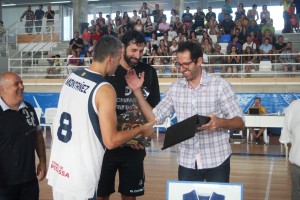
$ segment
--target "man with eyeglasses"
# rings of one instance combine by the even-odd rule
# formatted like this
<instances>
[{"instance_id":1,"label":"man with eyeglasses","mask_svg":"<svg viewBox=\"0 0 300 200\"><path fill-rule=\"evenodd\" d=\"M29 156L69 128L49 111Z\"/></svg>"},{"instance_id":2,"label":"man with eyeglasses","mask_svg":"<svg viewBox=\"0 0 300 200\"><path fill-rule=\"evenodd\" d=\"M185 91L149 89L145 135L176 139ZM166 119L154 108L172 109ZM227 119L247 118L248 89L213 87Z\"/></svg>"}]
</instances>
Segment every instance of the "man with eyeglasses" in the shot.
<instances>
[{"instance_id":1,"label":"man with eyeglasses","mask_svg":"<svg viewBox=\"0 0 300 200\"><path fill-rule=\"evenodd\" d=\"M152 110L151 106L144 100L141 88L143 82L144 74L138 79L134 70L129 71L126 77L127 82L134 94L147 120L156 120L161 123L172 113L175 112L179 122L184 120L196 114L211 117L210 122L198 128L199 132L192 138L178 144L177 149L177 159L179 163L178 179L186 181L228 182L230 173L230 159L232 151L229 142L229 137L228 130L243 130L245 125L241 108L240 108L230 84L219 76L213 75L202 70L203 54L199 44L188 41L179 44L177 55L178 61L175 65L184 78L178 80L171 85L165 96L157 106Z\"/></svg>"}]
</instances>

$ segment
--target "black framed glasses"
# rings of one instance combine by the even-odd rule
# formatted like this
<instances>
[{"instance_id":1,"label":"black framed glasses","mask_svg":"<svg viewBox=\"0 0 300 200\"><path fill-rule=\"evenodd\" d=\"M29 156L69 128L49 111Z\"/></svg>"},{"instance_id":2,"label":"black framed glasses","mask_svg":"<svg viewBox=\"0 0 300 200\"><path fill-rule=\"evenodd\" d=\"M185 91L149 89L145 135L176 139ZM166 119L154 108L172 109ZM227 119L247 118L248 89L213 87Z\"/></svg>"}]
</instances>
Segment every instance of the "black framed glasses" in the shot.
<instances>
[{"instance_id":1,"label":"black framed glasses","mask_svg":"<svg viewBox=\"0 0 300 200\"><path fill-rule=\"evenodd\" d=\"M186 69L190 66L191 63L196 62L196 60L191 60L193 61L183 63L175 62L174 64L176 68L178 68L182 67Z\"/></svg>"}]
</instances>

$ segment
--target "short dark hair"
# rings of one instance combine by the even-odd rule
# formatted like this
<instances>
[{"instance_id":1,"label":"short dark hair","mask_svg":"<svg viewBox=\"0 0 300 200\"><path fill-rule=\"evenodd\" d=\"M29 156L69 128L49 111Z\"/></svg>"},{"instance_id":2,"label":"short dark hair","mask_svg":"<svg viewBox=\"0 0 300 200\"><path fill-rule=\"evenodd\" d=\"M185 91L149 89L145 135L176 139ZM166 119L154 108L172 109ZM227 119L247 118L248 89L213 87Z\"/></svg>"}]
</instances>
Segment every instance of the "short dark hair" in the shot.
<instances>
[{"instance_id":1,"label":"short dark hair","mask_svg":"<svg viewBox=\"0 0 300 200\"><path fill-rule=\"evenodd\" d=\"M140 44L144 44L146 42L145 37L141 32L134 30L128 30L128 32L127 30L122 38L122 42L125 48L126 49L130 44L131 43L139 45Z\"/></svg>"},{"instance_id":2,"label":"short dark hair","mask_svg":"<svg viewBox=\"0 0 300 200\"><path fill-rule=\"evenodd\" d=\"M254 100L254 102L257 98L261 103L261 98L260 97L255 97Z\"/></svg>"},{"instance_id":3,"label":"short dark hair","mask_svg":"<svg viewBox=\"0 0 300 200\"><path fill-rule=\"evenodd\" d=\"M94 53L93 60L97 62L103 62L107 57L111 55L114 57L116 56L120 48L121 50L122 46L122 45L120 41L116 38L112 36L105 35L100 38L95 47Z\"/></svg>"},{"instance_id":4,"label":"short dark hair","mask_svg":"<svg viewBox=\"0 0 300 200\"><path fill-rule=\"evenodd\" d=\"M186 51L189 51L190 53L191 60L196 60L200 57L203 57L203 54L200 44L192 42L193 41L187 41L179 43L178 50L177 48L177 53L182 53Z\"/></svg>"}]
</instances>

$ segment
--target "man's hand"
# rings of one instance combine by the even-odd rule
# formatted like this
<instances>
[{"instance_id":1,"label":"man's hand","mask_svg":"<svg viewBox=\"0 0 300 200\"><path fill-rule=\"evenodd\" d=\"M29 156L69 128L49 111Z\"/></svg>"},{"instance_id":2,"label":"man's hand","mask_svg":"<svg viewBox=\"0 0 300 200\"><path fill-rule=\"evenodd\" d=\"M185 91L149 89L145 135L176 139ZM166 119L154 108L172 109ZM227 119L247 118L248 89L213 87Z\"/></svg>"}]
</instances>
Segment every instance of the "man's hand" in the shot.
<instances>
[{"instance_id":1,"label":"man's hand","mask_svg":"<svg viewBox=\"0 0 300 200\"><path fill-rule=\"evenodd\" d=\"M46 163L42 162L40 162L37 166L37 170L36 175L38 176L38 180L41 181L45 178L47 172Z\"/></svg>"},{"instance_id":2,"label":"man's hand","mask_svg":"<svg viewBox=\"0 0 300 200\"><path fill-rule=\"evenodd\" d=\"M198 127L198 130L203 130L214 131L219 129L223 127L223 119L219 118L218 119L215 115L211 114L209 115L208 115L211 119L208 123L203 125L200 127Z\"/></svg>"},{"instance_id":3,"label":"man's hand","mask_svg":"<svg viewBox=\"0 0 300 200\"><path fill-rule=\"evenodd\" d=\"M130 89L133 91L139 90L141 88L144 81L144 72L141 73L141 77L139 78L137 75L135 70L133 69L127 71L127 76L126 74L125 79Z\"/></svg>"},{"instance_id":4,"label":"man's hand","mask_svg":"<svg viewBox=\"0 0 300 200\"><path fill-rule=\"evenodd\" d=\"M143 131L142 133L143 137L150 137L156 134L154 134L154 130L153 127L155 123L156 125L156 121L152 121L150 122L149 122L143 125L142 128L143 126Z\"/></svg>"}]
</instances>

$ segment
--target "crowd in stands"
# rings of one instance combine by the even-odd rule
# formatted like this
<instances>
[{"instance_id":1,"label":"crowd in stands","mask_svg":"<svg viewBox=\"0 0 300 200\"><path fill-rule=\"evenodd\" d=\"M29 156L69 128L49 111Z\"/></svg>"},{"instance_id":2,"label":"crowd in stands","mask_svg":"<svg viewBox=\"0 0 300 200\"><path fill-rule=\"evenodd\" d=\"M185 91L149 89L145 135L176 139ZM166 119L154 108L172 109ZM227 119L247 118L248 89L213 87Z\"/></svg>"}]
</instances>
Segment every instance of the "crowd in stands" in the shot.
<instances>
[{"instance_id":1,"label":"crowd in stands","mask_svg":"<svg viewBox=\"0 0 300 200\"><path fill-rule=\"evenodd\" d=\"M175 62L169 57L175 54L179 43L188 40L200 43L204 53L208 55L221 55L225 54L231 56L210 58L209 63L224 64L234 64L217 68L209 66L208 70L212 72L219 70L224 73L243 71L247 73L257 69L257 63L264 61L279 62L284 63L288 61L300 61L299 56L292 55L287 59L283 56L270 54L286 54L295 52L292 43L284 43L282 35L275 36L275 29L267 5L262 5L262 12L258 13L257 9L258 5L254 4L249 10L245 11L243 3L239 3L237 10L234 14L229 0L225 0L221 13L216 14L211 6L208 7L208 12L204 13L202 8L198 7L195 13L190 13L190 8L186 7L185 11L180 17L177 10L172 9L170 23L167 23L167 19L163 9L161 9L159 4L155 4L155 8L152 13L145 1L139 10L133 10L133 16L128 16L127 11L122 14L116 10L116 16L113 20L110 15L102 16L102 12L98 12L99 16L96 20L91 20L90 26L84 30L80 38L78 32L75 32L74 37L70 42L67 54L76 51L71 55L78 57L87 53L93 56L93 49L96 42L104 35L113 35L121 40L124 34L127 30L134 29L144 33L147 41L144 52L144 56L156 56L143 60L155 66L159 71L163 72L170 63ZM289 32L298 32L299 24L296 17L295 6L292 4L292 11L289 12L290 26ZM296 66L285 66L282 70L285 72L298 70ZM222 52L219 43L228 43L227 49ZM245 63L249 65L234 65ZM175 71L171 67L170 72ZM156 57L158 56L168 56L166 57Z\"/></svg>"}]
</instances>

